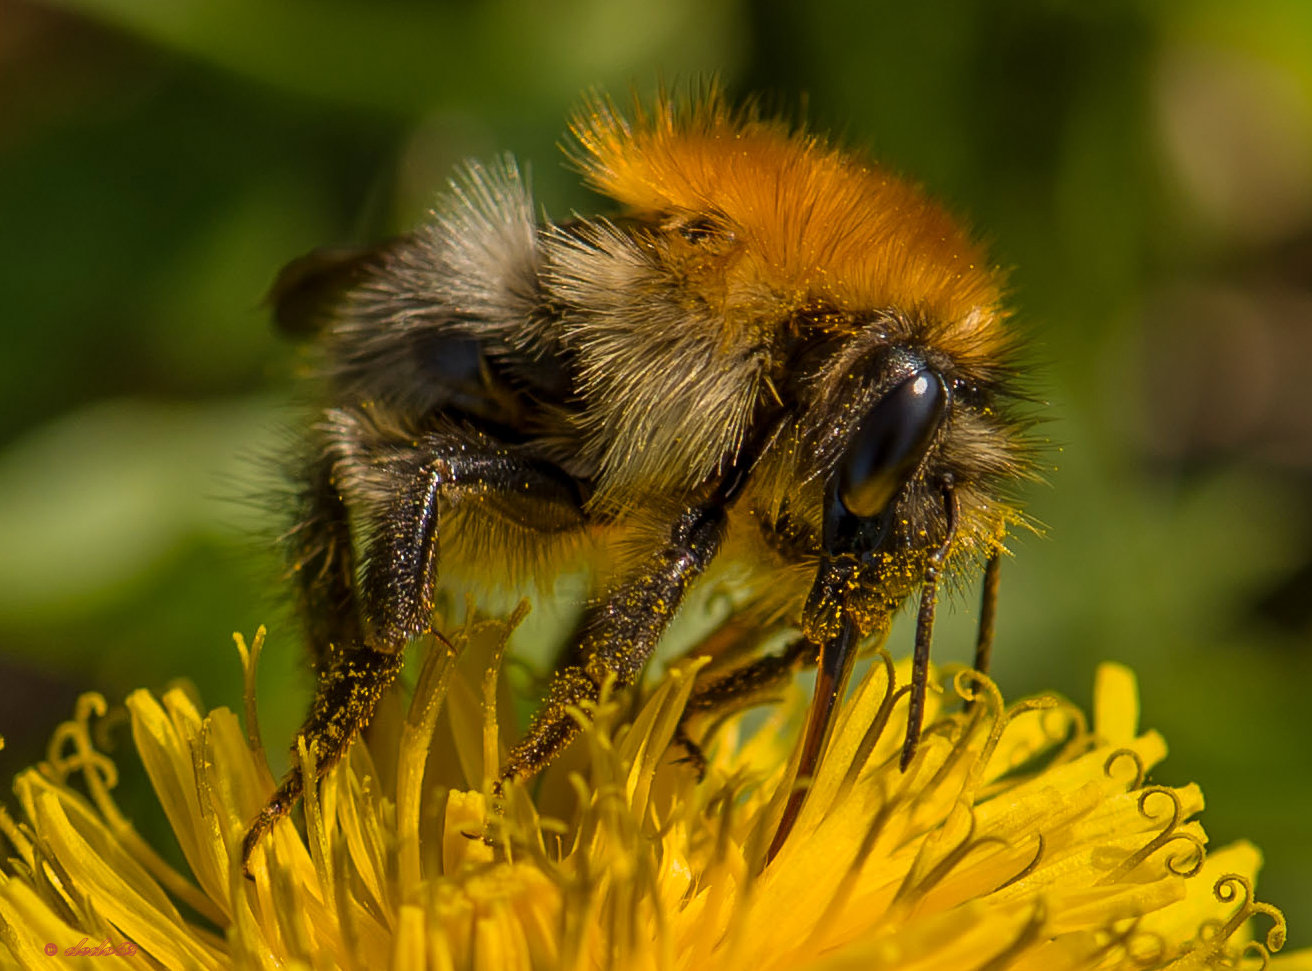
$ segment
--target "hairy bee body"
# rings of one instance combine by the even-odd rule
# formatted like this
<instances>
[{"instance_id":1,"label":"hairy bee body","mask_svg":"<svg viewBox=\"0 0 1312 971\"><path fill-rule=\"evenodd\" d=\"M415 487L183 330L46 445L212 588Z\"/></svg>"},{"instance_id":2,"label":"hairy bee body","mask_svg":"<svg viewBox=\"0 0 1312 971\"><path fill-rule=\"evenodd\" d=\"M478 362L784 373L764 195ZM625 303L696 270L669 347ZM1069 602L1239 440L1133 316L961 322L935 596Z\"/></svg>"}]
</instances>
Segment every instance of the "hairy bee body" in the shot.
<instances>
[{"instance_id":1,"label":"hairy bee body","mask_svg":"<svg viewBox=\"0 0 1312 971\"><path fill-rule=\"evenodd\" d=\"M714 93L682 107L666 100L626 121L607 103L595 102L575 119L576 161L591 185L618 205L614 216L540 222L528 187L512 160L467 167L424 227L368 252L299 271L280 286L279 304L321 313L331 403L310 432L313 457L303 472L301 520L287 542L321 676L306 734L321 744L320 772L340 756L397 670L404 642L428 629L439 577L463 574L494 582L549 576L568 563L592 566L597 595L580 640L501 778L525 777L549 761L576 729L564 708L593 698L605 677L632 684L689 588L718 560L739 565L759 611L798 630L794 648L705 693L709 702L748 695L800 664L820 662L822 692L838 693L857 640L881 629L909 594L928 589L931 601L941 575L966 574L995 559L1017 514L1005 493L1026 468L1022 424L1008 412L1013 346L999 275L965 233L921 192L871 164L777 122L731 111ZM247 850L297 796L298 774L285 782L248 839ZM829 699L807 735L814 748L827 725Z\"/></svg>"}]
</instances>

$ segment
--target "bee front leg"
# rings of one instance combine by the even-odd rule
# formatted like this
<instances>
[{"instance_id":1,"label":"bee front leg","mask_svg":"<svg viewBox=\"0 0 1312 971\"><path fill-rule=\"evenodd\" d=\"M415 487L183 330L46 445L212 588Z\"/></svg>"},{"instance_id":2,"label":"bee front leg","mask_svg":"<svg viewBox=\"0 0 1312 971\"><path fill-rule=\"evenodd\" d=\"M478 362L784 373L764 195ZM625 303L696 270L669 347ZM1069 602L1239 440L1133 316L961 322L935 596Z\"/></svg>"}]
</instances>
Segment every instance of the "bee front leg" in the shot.
<instances>
[{"instance_id":1,"label":"bee front leg","mask_svg":"<svg viewBox=\"0 0 1312 971\"><path fill-rule=\"evenodd\" d=\"M987 674L989 670L996 624L996 617L1001 553L996 549L991 552L987 561L982 585L981 604L973 665L973 669L983 674Z\"/></svg>"},{"instance_id":2,"label":"bee front leg","mask_svg":"<svg viewBox=\"0 0 1312 971\"><path fill-rule=\"evenodd\" d=\"M972 667L978 673L987 675L989 671L996 624L997 599L999 585L1001 552L995 548L988 558L982 584L981 603L974 656ZM968 712L973 708L975 698L967 698L963 703L963 711Z\"/></svg>"},{"instance_id":3,"label":"bee front leg","mask_svg":"<svg viewBox=\"0 0 1312 971\"><path fill-rule=\"evenodd\" d=\"M382 696L398 675L406 642L429 631L439 555L440 512L473 497L492 500L497 514L553 532L580 527L584 522L578 484L549 463L514 453L488 437L445 430L412 437L384 429L362 414L343 410L328 413L326 461L331 463L330 482L343 507L357 511L353 521L364 535L363 568L350 603L359 605L351 623L339 622L335 630L358 633L356 641L330 644L323 653L312 708L300 732L317 756L313 774L316 781L337 763L368 722ZM249 875L249 859L267 831L289 812L302 793L304 778L293 748L293 766L245 834L241 863ZM342 527L343 519L330 517L324 522Z\"/></svg>"}]
</instances>

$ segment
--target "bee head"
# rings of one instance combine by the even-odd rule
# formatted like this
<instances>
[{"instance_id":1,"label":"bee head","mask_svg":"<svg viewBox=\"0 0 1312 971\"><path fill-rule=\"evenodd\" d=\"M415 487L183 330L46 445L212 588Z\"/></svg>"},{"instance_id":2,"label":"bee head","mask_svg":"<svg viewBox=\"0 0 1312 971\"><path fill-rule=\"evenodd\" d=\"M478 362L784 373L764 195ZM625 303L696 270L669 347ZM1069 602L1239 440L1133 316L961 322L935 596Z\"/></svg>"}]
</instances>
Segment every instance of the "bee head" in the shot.
<instances>
[{"instance_id":1,"label":"bee head","mask_svg":"<svg viewBox=\"0 0 1312 971\"><path fill-rule=\"evenodd\" d=\"M950 483L958 513L952 552L953 564L969 565L990 555L1019 516L1006 497L1012 485L1030 466L1025 420L1014 413L1010 365L1004 360L979 361L954 355L940 324L924 315L885 310L846 323L840 334L796 351L784 395L798 403L798 421L767 460L780 463L772 478L771 508L802 519L813 532L817 553L853 553L871 564L888 599L897 600L916 584L915 564L950 537L944 502L944 485ZM779 485L788 478L807 485L788 496Z\"/></svg>"}]
</instances>

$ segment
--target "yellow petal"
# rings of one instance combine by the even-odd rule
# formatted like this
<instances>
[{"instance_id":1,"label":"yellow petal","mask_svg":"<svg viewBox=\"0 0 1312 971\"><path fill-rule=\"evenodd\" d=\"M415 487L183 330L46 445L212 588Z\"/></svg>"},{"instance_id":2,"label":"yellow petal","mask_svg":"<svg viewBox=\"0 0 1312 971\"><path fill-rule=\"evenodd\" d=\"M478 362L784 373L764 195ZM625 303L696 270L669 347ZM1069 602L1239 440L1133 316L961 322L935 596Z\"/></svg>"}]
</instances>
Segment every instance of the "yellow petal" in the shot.
<instances>
[{"instance_id":1,"label":"yellow petal","mask_svg":"<svg viewBox=\"0 0 1312 971\"><path fill-rule=\"evenodd\" d=\"M1113 746L1127 745L1138 735L1139 706L1136 680L1132 671L1123 665L1112 663L1103 663L1098 666L1095 677L1094 696L1094 729L1098 736Z\"/></svg>"}]
</instances>

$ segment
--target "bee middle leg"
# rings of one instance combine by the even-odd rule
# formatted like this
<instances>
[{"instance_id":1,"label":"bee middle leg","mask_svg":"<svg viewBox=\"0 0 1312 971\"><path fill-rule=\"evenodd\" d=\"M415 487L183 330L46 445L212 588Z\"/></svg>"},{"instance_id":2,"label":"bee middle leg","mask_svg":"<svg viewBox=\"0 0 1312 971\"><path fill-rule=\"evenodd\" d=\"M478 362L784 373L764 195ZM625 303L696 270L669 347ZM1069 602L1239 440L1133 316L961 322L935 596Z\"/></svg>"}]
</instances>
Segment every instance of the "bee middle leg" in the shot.
<instances>
[{"instance_id":1,"label":"bee middle leg","mask_svg":"<svg viewBox=\"0 0 1312 971\"><path fill-rule=\"evenodd\" d=\"M546 700L524 735L508 755L498 779L498 791L508 780L529 778L550 763L581 730L573 710L598 701L604 684L609 681L616 687L629 687L637 680L691 584L715 556L723 536L725 520L723 501L687 509L671 527L667 541L633 574L611 589L589 614L573 662L557 670L548 687Z\"/></svg>"},{"instance_id":2,"label":"bee middle leg","mask_svg":"<svg viewBox=\"0 0 1312 971\"><path fill-rule=\"evenodd\" d=\"M364 415L345 410L328 413L326 462L330 464L331 488L342 508L355 511L354 522L364 535L362 570L350 601L356 612L350 621L339 619L333 632L357 635L347 642L316 646L322 655L312 708L299 733L316 752L315 780L337 763L370 719L380 699L400 671L405 643L430 630L439 555L439 521L442 510L474 497L488 500L500 515L550 532L577 528L584 523L578 484L552 464L510 451L490 437L447 429L411 437L379 426ZM293 766L248 831L243 842L243 867L266 832L289 811L302 792L303 778L294 749ZM321 588L311 579L301 593L311 611L316 606L311 598L325 592L337 596L341 576ZM343 531L345 517L330 514L317 527ZM336 575L342 573L343 563L329 561ZM297 538L313 549L315 539Z\"/></svg>"},{"instance_id":3,"label":"bee middle leg","mask_svg":"<svg viewBox=\"0 0 1312 971\"><path fill-rule=\"evenodd\" d=\"M665 542L632 574L611 588L586 618L573 662L557 670L550 682L545 703L531 722L526 733L510 752L497 779L495 790L502 793L506 781L527 779L549 764L581 730L574 711L599 700L604 684L627 688L636 682L689 589L718 553L725 531L728 507L742 490L756 456L775 429L775 416L767 416L704 501L686 508L670 526Z\"/></svg>"},{"instance_id":4,"label":"bee middle leg","mask_svg":"<svg viewBox=\"0 0 1312 971\"><path fill-rule=\"evenodd\" d=\"M689 698L673 740L686 751L685 761L693 767L699 780L704 776L707 762L701 746L722 720L745 709L777 699L784 688L793 680L797 673L818 663L819 646L799 635L790 641L779 653L762 656L696 686ZM708 718L713 720L700 743L693 740L689 723Z\"/></svg>"}]
</instances>

